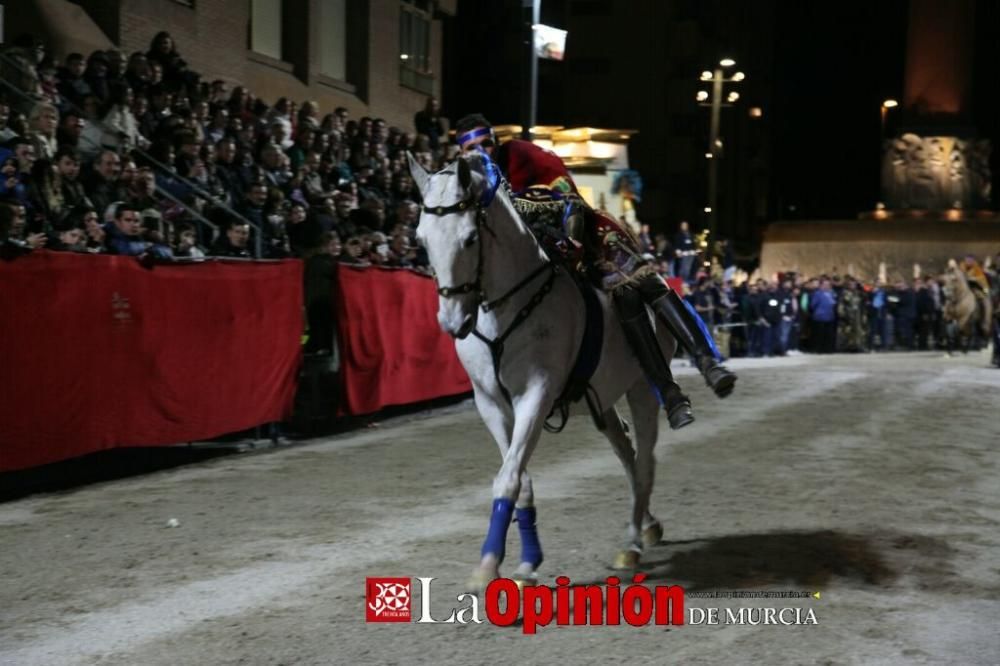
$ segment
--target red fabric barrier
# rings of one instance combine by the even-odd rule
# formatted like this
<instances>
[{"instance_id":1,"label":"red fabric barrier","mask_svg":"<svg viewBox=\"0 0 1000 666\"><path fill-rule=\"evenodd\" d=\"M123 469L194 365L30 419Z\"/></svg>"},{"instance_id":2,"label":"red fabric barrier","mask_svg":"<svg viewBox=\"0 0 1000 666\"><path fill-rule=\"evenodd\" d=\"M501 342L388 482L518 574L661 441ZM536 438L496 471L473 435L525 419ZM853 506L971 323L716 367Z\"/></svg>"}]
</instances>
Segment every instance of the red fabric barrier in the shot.
<instances>
[{"instance_id":1,"label":"red fabric barrier","mask_svg":"<svg viewBox=\"0 0 1000 666\"><path fill-rule=\"evenodd\" d=\"M286 418L291 412L301 354L302 310L302 264L298 261L268 262L217 262L141 267L135 258L37 252L0 266L0 470L20 469L119 446L163 445L211 437Z\"/></svg>"},{"instance_id":2,"label":"red fabric barrier","mask_svg":"<svg viewBox=\"0 0 1000 666\"><path fill-rule=\"evenodd\" d=\"M335 304L344 389L344 399L341 409L348 414L372 413L386 406L411 403L468 392L472 386L457 357L452 339L440 329L437 319L438 298L433 280L407 270L351 267L341 264L338 268Z\"/></svg>"}]
</instances>

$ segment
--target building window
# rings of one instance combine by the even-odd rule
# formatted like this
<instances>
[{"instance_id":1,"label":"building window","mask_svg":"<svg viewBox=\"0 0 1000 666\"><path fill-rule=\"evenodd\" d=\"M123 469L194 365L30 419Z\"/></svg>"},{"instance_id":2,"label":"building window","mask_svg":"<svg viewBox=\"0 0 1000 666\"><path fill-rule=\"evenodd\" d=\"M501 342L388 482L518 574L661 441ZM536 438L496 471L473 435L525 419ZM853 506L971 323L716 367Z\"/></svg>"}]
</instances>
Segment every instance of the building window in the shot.
<instances>
[{"instance_id":1,"label":"building window","mask_svg":"<svg viewBox=\"0 0 1000 666\"><path fill-rule=\"evenodd\" d=\"M331 78L343 81L347 81L347 31L346 27L347 19L347 0L321 0L319 11L320 36L319 43L319 69L320 73Z\"/></svg>"},{"instance_id":2,"label":"building window","mask_svg":"<svg viewBox=\"0 0 1000 666\"><path fill-rule=\"evenodd\" d=\"M251 16L250 49L255 52L278 60L282 60L282 0L251 0Z\"/></svg>"},{"instance_id":3,"label":"building window","mask_svg":"<svg viewBox=\"0 0 1000 666\"><path fill-rule=\"evenodd\" d=\"M400 80L401 84L428 94L432 94L434 80L430 69L431 15L430 0L401 0L400 25Z\"/></svg>"}]
</instances>

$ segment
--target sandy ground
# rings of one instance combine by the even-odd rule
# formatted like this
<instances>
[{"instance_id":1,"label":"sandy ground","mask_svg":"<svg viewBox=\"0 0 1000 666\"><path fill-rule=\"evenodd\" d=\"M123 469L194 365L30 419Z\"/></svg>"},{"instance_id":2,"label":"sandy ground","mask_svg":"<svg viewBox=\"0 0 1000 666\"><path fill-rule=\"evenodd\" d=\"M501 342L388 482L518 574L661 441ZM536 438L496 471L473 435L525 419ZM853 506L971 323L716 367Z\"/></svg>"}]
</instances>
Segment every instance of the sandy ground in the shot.
<instances>
[{"instance_id":1,"label":"sandy ground","mask_svg":"<svg viewBox=\"0 0 1000 666\"><path fill-rule=\"evenodd\" d=\"M442 617L453 605L478 555L486 525L491 480L500 458L470 404L383 424L380 428L265 453L230 456L202 464L0 504L0 664L119 664L123 665L515 663L1000 664L1000 399L1000 371L987 368L985 355L945 360L936 354L903 355L805 357L732 363L741 376L736 395L716 401L689 369L677 373L695 401L698 423L677 434L666 430L660 436L654 509L666 526L664 541L647 551L643 567L653 583L680 583L689 590L817 590L822 599L777 600L687 599L688 607L809 607L819 623L807 626L547 627L528 637L518 627L364 623L365 576L435 576L434 609ZM561 573L577 583L602 580L624 532L628 501L623 474L608 445L584 417L576 417L561 436L545 435L532 462L548 582ZM517 553L515 529L508 551Z\"/></svg>"}]
</instances>

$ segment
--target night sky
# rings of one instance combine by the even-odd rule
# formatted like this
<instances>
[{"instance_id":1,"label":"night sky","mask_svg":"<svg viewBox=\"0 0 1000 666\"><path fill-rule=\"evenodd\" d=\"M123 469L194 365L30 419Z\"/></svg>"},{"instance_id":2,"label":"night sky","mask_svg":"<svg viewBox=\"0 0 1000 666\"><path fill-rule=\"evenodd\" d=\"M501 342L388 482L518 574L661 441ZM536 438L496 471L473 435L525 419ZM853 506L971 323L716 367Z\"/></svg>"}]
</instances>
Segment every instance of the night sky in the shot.
<instances>
[{"instance_id":1,"label":"night sky","mask_svg":"<svg viewBox=\"0 0 1000 666\"><path fill-rule=\"evenodd\" d=\"M723 55L735 57L752 84L743 88L741 104L763 106L765 116L758 143L748 158L767 162L767 212L748 223L756 228L776 219L852 219L873 208L879 198L880 104L886 97L902 100L907 39L908 0L829 2L687 0L658 2L620 2L634 12L636 39L649 38L647 22L662 23L666 40L671 20L698 34L697 56L660 64L632 62L628 66L650 69L649 86L664 85L658 71L675 71L674 78L690 75L691 88L681 94L693 96L699 71ZM446 114L454 119L468 112L481 111L495 122L520 122L519 1L487 2L460 0L458 14L446 29L443 103ZM589 122L583 92L551 83L573 69L574 52L587 51L571 31L565 62L543 62L539 120L540 124L632 126L650 141L665 124L679 126L688 116L673 118L666 107L662 119L636 126L627 121L635 117L624 109L618 118L606 114ZM995 147L999 126L997 103L1000 10L994 2L977 1L972 117L962 130L992 138ZM687 202L692 186L703 187L703 146L707 141L707 112L697 117L690 132L699 149L675 159L687 159L691 178L665 179L650 170L649 162L635 157L645 151L633 144L633 163L652 187L662 189L668 204L662 223L667 226L700 202L701 189ZM575 13L590 11L606 3L592 0L542 0L542 22L571 30ZM641 101L650 89L631 84L615 90L616 72L611 72L599 94L620 97L623 107ZM888 114L888 134L895 135L904 127L900 108ZM725 112L743 114L729 119L730 133L738 138L745 108ZM739 169L719 182L727 188L726 178L740 178ZM994 180L998 170L994 149Z\"/></svg>"}]
</instances>

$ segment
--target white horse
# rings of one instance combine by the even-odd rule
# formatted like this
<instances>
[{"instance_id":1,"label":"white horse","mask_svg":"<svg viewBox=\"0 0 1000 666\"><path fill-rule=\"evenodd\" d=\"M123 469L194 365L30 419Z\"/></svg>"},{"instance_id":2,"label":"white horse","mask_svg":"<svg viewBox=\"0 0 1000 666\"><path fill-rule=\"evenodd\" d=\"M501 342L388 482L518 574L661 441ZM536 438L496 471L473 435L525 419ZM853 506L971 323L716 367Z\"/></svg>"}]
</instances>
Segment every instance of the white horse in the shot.
<instances>
[{"instance_id":1,"label":"white horse","mask_svg":"<svg viewBox=\"0 0 1000 666\"><path fill-rule=\"evenodd\" d=\"M475 402L483 421L500 448L503 462L493 484L493 507L488 534L471 585L479 589L499 575L499 566L504 559L506 534L515 509L522 543L521 561L512 577L530 581L543 558L536 530L533 491L527 466L546 419L567 383L584 334L585 304L571 276L554 266L513 207L506 184L498 186L496 166L482 154L461 157L439 173L431 175L410 156L410 170L425 201L416 233L418 242L425 247L440 291L438 318L441 328L456 339L456 351L472 382ZM637 566L643 547L659 542L663 527L648 510L653 485L659 406L620 327L607 295L599 293L605 331L599 364L589 382L607 427L604 432L624 466L633 497L627 540L613 562L616 568L627 569ZM635 448L613 404L625 395L632 415ZM661 330L657 333L668 362L677 346L673 338Z\"/></svg>"}]
</instances>

